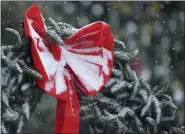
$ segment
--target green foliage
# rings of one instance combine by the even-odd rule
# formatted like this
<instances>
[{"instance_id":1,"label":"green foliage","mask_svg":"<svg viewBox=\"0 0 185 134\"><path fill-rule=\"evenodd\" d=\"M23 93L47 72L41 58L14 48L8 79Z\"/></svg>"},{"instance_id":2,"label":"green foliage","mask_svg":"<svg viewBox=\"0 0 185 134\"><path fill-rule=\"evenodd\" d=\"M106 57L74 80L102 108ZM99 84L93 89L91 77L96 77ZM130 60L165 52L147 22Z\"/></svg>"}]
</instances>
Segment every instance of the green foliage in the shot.
<instances>
[{"instance_id":1,"label":"green foliage","mask_svg":"<svg viewBox=\"0 0 185 134\"><path fill-rule=\"evenodd\" d=\"M166 82L163 86L152 88L138 76L135 74L128 62L137 55L138 49L132 52L126 52L124 43L116 39L114 40L115 46L115 56L113 74L102 92L92 97L88 97L84 95L80 96L81 110L80 121L85 122L89 133L102 133L111 134L115 133L120 134L132 134L134 133L141 134L145 133L150 134L182 134L184 130L178 127L177 108L172 99L166 92L170 83ZM2 46L2 58L1 56L2 63L1 68L2 66L2 132L16 133L20 133L22 127L29 118L40 99L43 93L35 84L35 80L41 78L40 74L34 70L33 63L30 52L30 43L27 41L22 41L19 37L21 36L15 30L7 29L16 35L18 39L18 44L10 46ZM51 19L45 21L47 26L46 29L49 39L53 41L59 45L63 45L63 38L75 33L77 29L68 24L60 22L56 22Z\"/></svg>"},{"instance_id":2,"label":"green foliage","mask_svg":"<svg viewBox=\"0 0 185 134\"><path fill-rule=\"evenodd\" d=\"M33 65L32 58L30 52L30 47L29 42L22 42L20 37L21 37L19 33L15 30L10 28L5 29L7 30L14 34L18 38L18 42L14 45L2 45L1 48L2 52L1 61L1 73L2 75L1 79L2 99L2 124L1 124L3 133L20 133L23 126L26 121L30 118L31 114L35 108L41 97L43 93L36 85L35 87L35 80L42 77L41 76L40 74L34 70Z\"/></svg>"},{"instance_id":3,"label":"green foliage","mask_svg":"<svg viewBox=\"0 0 185 134\"><path fill-rule=\"evenodd\" d=\"M88 129L88 133L100 133L113 134L111 133L120 134L144 134L142 133L151 134L180 134L184 133L184 130L178 127L177 107L174 103L171 97L166 93L169 86L169 82L166 82L163 86L152 88L144 81L140 78L136 74L130 67L129 62L138 52L138 50L134 50L136 51L131 53L125 52L125 47L119 47L115 46L115 54L113 74L102 92L93 97L81 96L81 121L84 121Z\"/></svg>"}]
</instances>

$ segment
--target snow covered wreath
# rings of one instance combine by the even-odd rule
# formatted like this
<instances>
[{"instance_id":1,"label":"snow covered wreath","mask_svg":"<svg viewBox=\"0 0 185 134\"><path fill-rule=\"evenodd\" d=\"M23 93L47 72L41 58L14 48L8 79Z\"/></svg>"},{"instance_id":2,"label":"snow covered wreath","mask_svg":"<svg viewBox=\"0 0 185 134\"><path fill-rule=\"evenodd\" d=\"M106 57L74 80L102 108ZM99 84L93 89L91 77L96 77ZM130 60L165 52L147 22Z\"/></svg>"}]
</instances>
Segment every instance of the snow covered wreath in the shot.
<instances>
[{"instance_id":1,"label":"snow covered wreath","mask_svg":"<svg viewBox=\"0 0 185 134\"><path fill-rule=\"evenodd\" d=\"M24 33L20 35L18 31L7 27L6 30L16 35L19 42L13 45L2 45L1 68L2 66L2 114L1 131L4 133L21 133L23 127L25 123L30 117L39 101L44 91L57 98L57 104L54 131L54 133L81 133L85 130L84 134L90 133L93 134L144 134L184 134L184 128L179 125L177 110L178 109L171 96L166 93L169 86L169 81L163 85L152 88L149 84L141 79L136 73L130 62L138 53L138 49L131 52L127 52L124 43L114 38L111 33L110 26L103 22L96 22L79 29L77 29L70 25L62 22L56 22L49 18L50 25L46 25L47 21L42 16L37 5L34 5L25 12L24 21ZM81 129L83 122L86 126ZM26 38L20 39L26 35Z\"/></svg>"}]
</instances>

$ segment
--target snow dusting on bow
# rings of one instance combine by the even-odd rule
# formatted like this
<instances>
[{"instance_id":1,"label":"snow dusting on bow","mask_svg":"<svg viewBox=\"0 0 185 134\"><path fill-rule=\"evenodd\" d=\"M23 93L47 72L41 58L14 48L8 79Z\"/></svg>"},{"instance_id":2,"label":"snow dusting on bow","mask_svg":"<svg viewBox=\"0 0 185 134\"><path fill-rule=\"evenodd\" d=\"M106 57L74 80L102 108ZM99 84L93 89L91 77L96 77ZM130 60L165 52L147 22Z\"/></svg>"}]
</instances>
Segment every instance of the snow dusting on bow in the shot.
<instances>
[{"instance_id":1,"label":"snow dusting on bow","mask_svg":"<svg viewBox=\"0 0 185 134\"><path fill-rule=\"evenodd\" d=\"M106 75L108 71L107 62L108 64L108 59L111 58L111 51L110 53L107 49L103 48L103 51L104 49L106 53L104 53L103 58L101 56L85 55L76 54L71 52L64 48L62 50L63 57L66 61L66 63L70 66L73 71L77 76L80 80L83 85L88 89L97 90L102 86L104 81L103 77L103 73L104 72ZM103 71L103 72L102 72L99 71L101 71L99 65L103 67Z\"/></svg>"},{"instance_id":2,"label":"snow dusting on bow","mask_svg":"<svg viewBox=\"0 0 185 134\"><path fill-rule=\"evenodd\" d=\"M65 80L65 73L67 72L68 75L68 70L65 69L66 64L70 67L81 83L87 90L94 90L98 91L100 88L104 83L104 74L107 75L109 74L108 60L112 60L112 52L102 47L95 47L89 48L75 49L70 46L64 45L65 46L60 46L61 50L61 57L59 61L56 60L50 51L45 45L42 38L36 32L31 25L32 21L31 19L28 19L28 22L30 30L31 35L35 44L37 45L36 48L45 70L49 79L50 80L45 82L45 89L48 93L54 87L56 94L59 94L67 90L67 86ZM103 52L103 56L99 55L82 55L84 54L92 52L99 52L97 51L101 51ZM42 47L42 51L39 51L38 47ZM53 76L55 77L50 77Z\"/></svg>"},{"instance_id":3,"label":"snow dusting on bow","mask_svg":"<svg viewBox=\"0 0 185 134\"><path fill-rule=\"evenodd\" d=\"M50 80L51 80L50 75L53 75L55 73L57 65L57 61L55 60L53 55L52 54L48 49L43 42L43 40L37 33L33 28L31 25L31 24L33 20L29 19L28 18L28 23L31 35L33 39L33 41L39 46L35 46L38 48L39 47L43 49L43 51L39 51L37 48L37 51L40 57L45 70L46 70L47 75L49 79ZM52 64L52 68L51 66Z\"/></svg>"}]
</instances>

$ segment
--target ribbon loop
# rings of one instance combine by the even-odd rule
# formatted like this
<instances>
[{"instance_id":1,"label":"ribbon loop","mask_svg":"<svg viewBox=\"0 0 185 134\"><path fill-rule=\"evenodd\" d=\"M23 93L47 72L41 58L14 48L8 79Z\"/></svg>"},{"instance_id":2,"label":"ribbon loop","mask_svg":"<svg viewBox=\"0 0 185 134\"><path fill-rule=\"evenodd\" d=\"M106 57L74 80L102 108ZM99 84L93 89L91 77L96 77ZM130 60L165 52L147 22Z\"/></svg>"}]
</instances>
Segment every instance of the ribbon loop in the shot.
<instances>
[{"instance_id":1,"label":"ribbon loop","mask_svg":"<svg viewBox=\"0 0 185 134\"><path fill-rule=\"evenodd\" d=\"M75 89L75 85L77 86L88 95L90 96L95 94L102 89L105 84L109 79L112 72L113 62L113 55L114 47L113 38L110 30L110 26L103 22L99 21L88 25L76 31L72 36L63 39L64 46L58 46L53 42L48 40L45 27L42 16L37 6L33 5L32 7L27 10L25 14L24 21L25 35L32 40L31 49L35 67L38 72L42 75L42 79L38 80L37 83L38 86L45 91L58 99L56 113L55 123L55 127L54 132L59 133L78 133L79 129L79 113L80 107L78 98L77 93Z\"/></svg>"}]
</instances>

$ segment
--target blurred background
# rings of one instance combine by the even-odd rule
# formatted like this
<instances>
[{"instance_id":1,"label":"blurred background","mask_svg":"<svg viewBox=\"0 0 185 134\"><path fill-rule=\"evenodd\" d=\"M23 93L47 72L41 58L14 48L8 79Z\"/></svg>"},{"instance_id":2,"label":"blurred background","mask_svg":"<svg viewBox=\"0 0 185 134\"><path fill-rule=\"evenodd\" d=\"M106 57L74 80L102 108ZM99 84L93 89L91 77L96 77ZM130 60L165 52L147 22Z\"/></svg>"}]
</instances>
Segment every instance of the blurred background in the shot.
<instances>
[{"instance_id":1,"label":"blurred background","mask_svg":"<svg viewBox=\"0 0 185 134\"><path fill-rule=\"evenodd\" d=\"M165 81L169 80L171 85L168 93L173 97L178 107L178 113L180 117L181 124L184 125L184 77L184 45L184 2L136 2L114 1L115 2L107 1L108 2L79 1L71 2L67 1L37 2L38 1L30 2L19 2L3 1L1 9L2 18L1 25L1 36L2 44L11 44L15 43L15 38L3 31L7 27L14 28L20 31L22 27L21 23L23 19L24 13L31 5L35 3L39 6L44 18L50 17L56 21L60 21L71 24L75 27L79 28L95 21L103 21L111 25L111 29L114 36L120 40L122 40L129 49L132 50L139 48L139 54L131 63L131 64L138 75L146 81L153 87L157 85L162 85ZM45 93L28 123L24 128L23 132L52 132L56 103L56 99L46 94Z\"/></svg>"}]
</instances>

